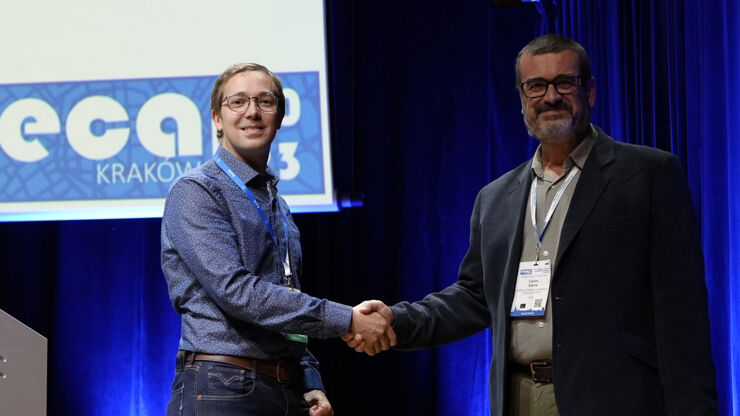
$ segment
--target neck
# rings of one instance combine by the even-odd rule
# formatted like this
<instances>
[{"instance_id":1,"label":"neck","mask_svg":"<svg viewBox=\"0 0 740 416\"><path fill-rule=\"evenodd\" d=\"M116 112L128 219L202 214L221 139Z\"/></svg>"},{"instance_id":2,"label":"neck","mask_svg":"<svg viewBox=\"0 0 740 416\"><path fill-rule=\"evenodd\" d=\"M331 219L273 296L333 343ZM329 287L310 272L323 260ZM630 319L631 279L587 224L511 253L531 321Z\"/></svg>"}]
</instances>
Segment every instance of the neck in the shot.
<instances>
[{"instance_id":1,"label":"neck","mask_svg":"<svg viewBox=\"0 0 740 416\"><path fill-rule=\"evenodd\" d=\"M541 160L543 171L555 177L560 177L564 171L564 163L566 159L572 152L583 140L585 136L579 138L575 138L571 140L563 142L549 142L545 141L541 142Z\"/></svg>"},{"instance_id":2,"label":"neck","mask_svg":"<svg viewBox=\"0 0 740 416\"><path fill-rule=\"evenodd\" d=\"M228 151L238 159L248 165L253 169L260 173L265 173L267 166L267 162L269 158L269 150L264 154L253 154L251 153L243 154L234 150L229 147L224 146L227 151Z\"/></svg>"},{"instance_id":3,"label":"neck","mask_svg":"<svg viewBox=\"0 0 740 416\"><path fill-rule=\"evenodd\" d=\"M244 160L245 164L246 163L255 170L260 173L265 173L267 166L267 159L265 158L259 158L259 160Z\"/></svg>"}]
</instances>

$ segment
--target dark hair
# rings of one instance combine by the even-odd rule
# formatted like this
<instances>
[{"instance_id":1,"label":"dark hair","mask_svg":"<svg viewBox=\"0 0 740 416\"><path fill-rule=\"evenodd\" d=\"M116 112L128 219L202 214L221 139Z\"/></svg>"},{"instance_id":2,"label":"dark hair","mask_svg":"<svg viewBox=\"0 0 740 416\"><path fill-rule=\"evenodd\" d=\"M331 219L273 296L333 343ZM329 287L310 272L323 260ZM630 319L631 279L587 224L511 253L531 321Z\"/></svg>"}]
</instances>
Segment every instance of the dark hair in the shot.
<instances>
[{"instance_id":1,"label":"dark hair","mask_svg":"<svg viewBox=\"0 0 740 416\"><path fill-rule=\"evenodd\" d=\"M578 57L579 75L587 80L592 77L590 62L588 55L584 48L579 43L561 35L551 34L547 34L539 37L533 40L521 49L516 59L515 66L516 83L517 87L521 81L520 72L520 62L523 54L538 55L559 52L566 50L570 50L575 51Z\"/></svg>"},{"instance_id":2,"label":"dark hair","mask_svg":"<svg viewBox=\"0 0 740 416\"><path fill-rule=\"evenodd\" d=\"M223 89L225 84L235 75L242 72L251 71L257 71L262 72L269 76L273 84L273 89L272 93L278 98L278 111L277 116L281 118L285 115L285 98L281 81L277 75L264 66L256 63L241 63L233 65L228 68L219 76L214 85L211 96L211 110L220 115L223 99ZM219 130L217 134L219 141L223 135L223 131Z\"/></svg>"}]
</instances>

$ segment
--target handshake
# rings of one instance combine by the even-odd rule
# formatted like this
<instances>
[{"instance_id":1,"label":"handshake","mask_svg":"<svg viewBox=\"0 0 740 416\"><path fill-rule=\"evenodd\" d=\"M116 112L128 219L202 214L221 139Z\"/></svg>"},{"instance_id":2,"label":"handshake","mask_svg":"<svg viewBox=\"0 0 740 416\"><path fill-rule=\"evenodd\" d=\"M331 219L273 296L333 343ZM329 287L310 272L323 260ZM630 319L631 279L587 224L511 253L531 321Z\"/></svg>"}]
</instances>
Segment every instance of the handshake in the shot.
<instances>
[{"instance_id":1,"label":"handshake","mask_svg":"<svg viewBox=\"0 0 740 416\"><path fill-rule=\"evenodd\" d=\"M372 356L388 349L397 344L396 334L392 328L393 316L391 309L382 302L377 300L370 300L361 303L353 308L350 329L348 333L342 336L342 340L351 348L358 352L364 352L369 355Z\"/></svg>"}]
</instances>

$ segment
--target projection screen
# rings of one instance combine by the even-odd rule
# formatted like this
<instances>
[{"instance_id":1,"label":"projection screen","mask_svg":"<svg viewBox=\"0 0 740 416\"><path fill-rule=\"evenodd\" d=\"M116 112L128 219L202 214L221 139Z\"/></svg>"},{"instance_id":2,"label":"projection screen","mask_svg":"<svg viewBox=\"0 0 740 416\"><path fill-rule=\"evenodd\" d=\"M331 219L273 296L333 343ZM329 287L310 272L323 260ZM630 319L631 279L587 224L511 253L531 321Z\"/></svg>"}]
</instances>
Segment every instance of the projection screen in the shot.
<instances>
[{"instance_id":1,"label":"projection screen","mask_svg":"<svg viewBox=\"0 0 740 416\"><path fill-rule=\"evenodd\" d=\"M330 160L324 8L323 0L219 1L130 0L123 2L79 0L60 2L28 0L21 2L4 2L0 7L0 41L3 59L0 68L0 221L17 221L156 217L162 214L164 198L172 181L184 171L208 161L218 145L209 109L210 91L217 76L231 64L257 61L280 75L286 94L286 115L272 148L269 165L280 175L279 189L294 212L336 211Z\"/></svg>"}]
</instances>

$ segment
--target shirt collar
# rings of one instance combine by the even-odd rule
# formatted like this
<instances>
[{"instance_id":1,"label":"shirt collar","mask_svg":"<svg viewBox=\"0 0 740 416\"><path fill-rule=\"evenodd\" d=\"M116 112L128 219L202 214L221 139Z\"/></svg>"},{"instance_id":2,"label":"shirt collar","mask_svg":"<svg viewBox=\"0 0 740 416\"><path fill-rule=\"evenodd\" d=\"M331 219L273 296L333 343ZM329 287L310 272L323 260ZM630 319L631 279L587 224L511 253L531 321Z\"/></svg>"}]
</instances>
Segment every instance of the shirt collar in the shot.
<instances>
[{"instance_id":1,"label":"shirt collar","mask_svg":"<svg viewBox=\"0 0 740 416\"><path fill-rule=\"evenodd\" d=\"M250 166L239 159L222 146L219 146L216 153L227 165L245 184L249 184L253 186L258 186L264 183L270 183L273 187L277 185L279 179L272 169L268 166L264 174L261 174Z\"/></svg>"},{"instance_id":2,"label":"shirt collar","mask_svg":"<svg viewBox=\"0 0 740 416\"><path fill-rule=\"evenodd\" d=\"M597 133L593 125L591 125L591 134L586 137L569 155L564 162L564 172L568 172L575 164L581 171L593 147ZM532 160L531 169L532 173L538 177L543 178L544 174L541 157L541 145L539 145Z\"/></svg>"}]
</instances>

